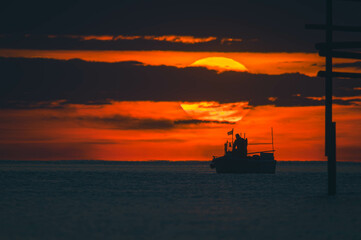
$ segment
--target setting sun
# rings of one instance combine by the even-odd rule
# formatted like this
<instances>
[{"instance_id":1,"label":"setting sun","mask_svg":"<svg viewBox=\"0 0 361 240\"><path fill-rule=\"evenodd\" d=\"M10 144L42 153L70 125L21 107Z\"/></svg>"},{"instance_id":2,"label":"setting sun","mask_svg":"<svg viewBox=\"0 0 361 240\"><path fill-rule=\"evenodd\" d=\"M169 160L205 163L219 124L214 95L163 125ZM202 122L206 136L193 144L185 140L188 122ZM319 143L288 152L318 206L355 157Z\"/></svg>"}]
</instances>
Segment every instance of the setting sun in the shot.
<instances>
[{"instance_id":1,"label":"setting sun","mask_svg":"<svg viewBox=\"0 0 361 240\"><path fill-rule=\"evenodd\" d=\"M209 57L198 60L191 64L191 66L201 66L205 67L209 69L213 69L219 71L239 71L243 72L244 71L248 71L248 69L242 64L230 58L220 57Z\"/></svg>"},{"instance_id":2,"label":"setting sun","mask_svg":"<svg viewBox=\"0 0 361 240\"><path fill-rule=\"evenodd\" d=\"M193 118L204 120L226 121L235 123L241 120L249 111L248 104L247 102L231 103L225 103L221 104L216 102L195 102L191 103L189 102L180 103L182 108L187 114Z\"/></svg>"}]
</instances>

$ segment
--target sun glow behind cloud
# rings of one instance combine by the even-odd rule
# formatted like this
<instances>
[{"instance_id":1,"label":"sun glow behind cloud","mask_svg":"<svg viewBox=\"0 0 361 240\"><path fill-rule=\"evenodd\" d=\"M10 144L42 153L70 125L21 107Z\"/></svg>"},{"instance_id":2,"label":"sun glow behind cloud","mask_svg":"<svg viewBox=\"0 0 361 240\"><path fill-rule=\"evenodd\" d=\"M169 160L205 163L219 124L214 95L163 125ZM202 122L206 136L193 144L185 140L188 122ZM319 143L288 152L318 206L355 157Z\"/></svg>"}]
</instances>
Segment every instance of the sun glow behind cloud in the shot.
<instances>
[{"instance_id":1,"label":"sun glow behind cloud","mask_svg":"<svg viewBox=\"0 0 361 240\"><path fill-rule=\"evenodd\" d=\"M220 57L210 57L206 58L200 59L191 64L190 66L203 66L210 69L214 69L220 72L225 71L239 71L243 72L248 70L244 65L230 58Z\"/></svg>"},{"instance_id":2,"label":"sun glow behind cloud","mask_svg":"<svg viewBox=\"0 0 361 240\"><path fill-rule=\"evenodd\" d=\"M192 117L199 119L205 120L209 120L226 121L233 122L235 123L241 120L247 114L249 110L247 102L232 103L222 104L215 102L200 102L196 103L182 103L180 104L183 110Z\"/></svg>"}]
</instances>

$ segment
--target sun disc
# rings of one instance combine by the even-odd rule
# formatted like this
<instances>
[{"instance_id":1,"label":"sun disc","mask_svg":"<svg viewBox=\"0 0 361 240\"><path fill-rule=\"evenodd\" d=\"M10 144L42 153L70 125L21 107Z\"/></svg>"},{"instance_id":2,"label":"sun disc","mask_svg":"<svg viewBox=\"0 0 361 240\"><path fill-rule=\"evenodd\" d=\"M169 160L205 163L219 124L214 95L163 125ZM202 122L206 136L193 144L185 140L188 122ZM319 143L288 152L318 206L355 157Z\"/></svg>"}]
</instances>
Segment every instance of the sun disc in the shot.
<instances>
[{"instance_id":1,"label":"sun disc","mask_svg":"<svg viewBox=\"0 0 361 240\"><path fill-rule=\"evenodd\" d=\"M220 57L208 57L206 58L200 59L191 64L190 66L200 66L205 67L209 69L213 69L219 71L239 71L243 72L248 70L244 65L230 58Z\"/></svg>"}]
</instances>

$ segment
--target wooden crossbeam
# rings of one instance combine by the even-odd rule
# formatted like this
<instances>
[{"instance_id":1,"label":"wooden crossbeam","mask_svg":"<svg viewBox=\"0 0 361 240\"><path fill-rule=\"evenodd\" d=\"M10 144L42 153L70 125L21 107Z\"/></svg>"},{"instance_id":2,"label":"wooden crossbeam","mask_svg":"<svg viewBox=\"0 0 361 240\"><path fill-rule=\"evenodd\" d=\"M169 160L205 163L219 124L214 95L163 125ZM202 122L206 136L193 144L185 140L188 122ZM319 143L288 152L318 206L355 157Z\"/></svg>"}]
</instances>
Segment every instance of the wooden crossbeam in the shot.
<instances>
[{"instance_id":1,"label":"wooden crossbeam","mask_svg":"<svg viewBox=\"0 0 361 240\"><path fill-rule=\"evenodd\" d=\"M335 49L346 49L357 48L361 48L361 41L349 41L345 42L332 42L329 47L326 43L319 43L315 44L315 48L319 50L323 50L328 48Z\"/></svg>"},{"instance_id":2,"label":"wooden crossbeam","mask_svg":"<svg viewBox=\"0 0 361 240\"><path fill-rule=\"evenodd\" d=\"M332 25L331 28L332 31L336 31L351 32L361 32L361 26L346 26L336 25ZM315 30L325 30L327 29L327 25L323 24L307 24L305 25L306 29Z\"/></svg>"},{"instance_id":3,"label":"wooden crossbeam","mask_svg":"<svg viewBox=\"0 0 361 240\"><path fill-rule=\"evenodd\" d=\"M361 80L361 73L356 73L340 72L332 72L331 75L331 77L342 78L360 78ZM320 77L326 77L330 74L328 74L324 71L319 71L317 76Z\"/></svg>"},{"instance_id":4,"label":"wooden crossbeam","mask_svg":"<svg viewBox=\"0 0 361 240\"><path fill-rule=\"evenodd\" d=\"M361 2L361 0L337 0L343 2L348 2L346 1L351 2Z\"/></svg>"},{"instance_id":5,"label":"wooden crossbeam","mask_svg":"<svg viewBox=\"0 0 361 240\"><path fill-rule=\"evenodd\" d=\"M324 57L329 56L336 58L340 58L355 59L361 60L361 53L357 52L352 52L334 51L320 50L319 53L319 55Z\"/></svg>"}]
</instances>

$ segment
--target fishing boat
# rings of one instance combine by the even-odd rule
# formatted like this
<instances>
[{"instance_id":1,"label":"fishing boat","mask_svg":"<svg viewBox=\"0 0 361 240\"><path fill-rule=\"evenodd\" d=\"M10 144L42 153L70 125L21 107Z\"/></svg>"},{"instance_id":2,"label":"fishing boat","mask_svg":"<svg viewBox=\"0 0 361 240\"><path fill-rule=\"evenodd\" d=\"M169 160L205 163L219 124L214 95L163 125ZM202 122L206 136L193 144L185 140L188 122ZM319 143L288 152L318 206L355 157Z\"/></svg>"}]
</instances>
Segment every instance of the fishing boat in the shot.
<instances>
[{"instance_id":1,"label":"fishing boat","mask_svg":"<svg viewBox=\"0 0 361 240\"><path fill-rule=\"evenodd\" d=\"M228 135L232 134L232 144L226 142L225 147L225 152L224 156L218 157L214 156L210 164L211 169L216 169L216 173L267 173L274 174L276 169L276 162L277 162L274 158L274 151L275 153L273 142L273 129L271 130L272 138L272 143L262 143L248 144L248 140L246 137L239 139L238 137L234 143L233 140L233 128L232 131L228 132ZM264 144L272 144L272 150L263 151L247 153L247 149L248 145L261 145ZM233 145L238 139L242 144L241 151L236 151ZM232 151L227 150L230 147L232 147Z\"/></svg>"}]
</instances>

